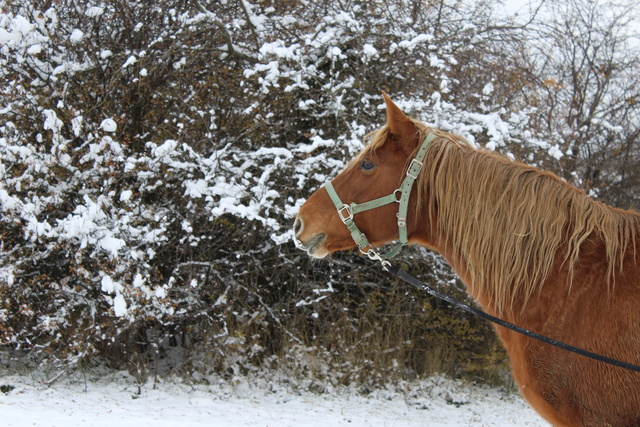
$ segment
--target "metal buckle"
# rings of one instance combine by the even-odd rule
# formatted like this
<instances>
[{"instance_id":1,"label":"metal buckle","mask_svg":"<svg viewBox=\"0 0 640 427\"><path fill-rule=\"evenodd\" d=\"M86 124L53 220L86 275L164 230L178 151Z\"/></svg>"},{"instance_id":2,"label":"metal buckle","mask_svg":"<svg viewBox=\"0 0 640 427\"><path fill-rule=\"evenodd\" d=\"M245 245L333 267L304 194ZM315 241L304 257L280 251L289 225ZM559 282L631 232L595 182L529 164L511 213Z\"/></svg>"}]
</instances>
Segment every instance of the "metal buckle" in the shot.
<instances>
[{"instance_id":1,"label":"metal buckle","mask_svg":"<svg viewBox=\"0 0 640 427\"><path fill-rule=\"evenodd\" d=\"M382 262L383 260L379 253L372 248L367 251L363 251L361 248L361 252L366 255L372 260L377 260Z\"/></svg>"},{"instance_id":2,"label":"metal buckle","mask_svg":"<svg viewBox=\"0 0 640 427\"><path fill-rule=\"evenodd\" d=\"M361 253L362 253L368 256L371 260L378 261L382 264L382 266L386 271L390 271L387 268L391 266L390 262L382 258L382 256L376 251L372 248L367 251L362 251L364 250L360 249Z\"/></svg>"},{"instance_id":3,"label":"metal buckle","mask_svg":"<svg viewBox=\"0 0 640 427\"><path fill-rule=\"evenodd\" d=\"M342 208L337 209L342 222L346 224L346 222L353 219L353 213L352 209L350 205L345 204ZM348 215L346 217L343 215L343 211L346 211Z\"/></svg>"},{"instance_id":4,"label":"metal buckle","mask_svg":"<svg viewBox=\"0 0 640 427\"><path fill-rule=\"evenodd\" d=\"M423 164L421 161L417 160L414 157L411 162L406 174L406 175L414 180L416 180L419 173L421 169ZM415 173L415 177L411 172L411 168L414 166L414 163L418 165L417 170Z\"/></svg>"}]
</instances>

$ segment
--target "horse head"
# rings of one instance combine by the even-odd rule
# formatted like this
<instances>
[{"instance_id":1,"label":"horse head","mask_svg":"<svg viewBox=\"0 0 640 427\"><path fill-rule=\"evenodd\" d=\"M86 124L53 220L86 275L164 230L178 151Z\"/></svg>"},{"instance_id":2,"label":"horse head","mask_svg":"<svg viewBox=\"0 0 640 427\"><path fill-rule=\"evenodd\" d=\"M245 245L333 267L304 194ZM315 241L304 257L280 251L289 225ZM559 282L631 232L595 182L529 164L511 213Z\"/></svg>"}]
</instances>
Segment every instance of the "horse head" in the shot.
<instances>
[{"instance_id":1,"label":"horse head","mask_svg":"<svg viewBox=\"0 0 640 427\"><path fill-rule=\"evenodd\" d=\"M383 95L387 109L387 122L382 128L369 135L370 142L329 185L324 186L311 195L301 208L294 222L294 232L297 245L313 257L321 258L336 251L350 249L358 245L363 252L370 248L377 247L398 239L401 233L399 225L404 221L407 235L411 236L415 229L405 218L398 219L398 206L402 197L402 186L412 159L424 136L424 126L406 116L384 92ZM355 241L349 224L343 221L351 215L354 225L366 237L364 245ZM407 199L416 192L410 185L405 193ZM367 207L355 214L350 211L352 206ZM415 208L408 207L408 216L415 212ZM379 202L374 206L369 205L382 198L386 203ZM407 206L416 205L405 200Z\"/></svg>"}]
</instances>

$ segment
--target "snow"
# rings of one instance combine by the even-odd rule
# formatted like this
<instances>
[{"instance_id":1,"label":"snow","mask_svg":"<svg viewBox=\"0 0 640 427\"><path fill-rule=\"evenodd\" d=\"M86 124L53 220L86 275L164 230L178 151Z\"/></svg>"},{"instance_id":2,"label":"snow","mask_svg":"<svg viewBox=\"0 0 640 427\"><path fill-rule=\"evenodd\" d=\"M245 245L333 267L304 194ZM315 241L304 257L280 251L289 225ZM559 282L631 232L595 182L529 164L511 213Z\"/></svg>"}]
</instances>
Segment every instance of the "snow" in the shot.
<instances>
[{"instance_id":1,"label":"snow","mask_svg":"<svg viewBox=\"0 0 640 427\"><path fill-rule=\"evenodd\" d=\"M379 56L378 52L373 45L369 44L370 43L365 43L363 46L363 54L368 58L373 58Z\"/></svg>"},{"instance_id":2,"label":"snow","mask_svg":"<svg viewBox=\"0 0 640 427\"><path fill-rule=\"evenodd\" d=\"M45 109L43 112L45 119L43 128L46 130L51 130L55 132L60 131L63 125L63 121L59 120L54 110L49 109Z\"/></svg>"},{"instance_id":3,"label":"snow","mask_svg":"<svg viewBox=\"0 0 640 427\"><path fill-rule=\"evenodd\" d=\"M117 293L113 301L114 314L118 317L122 317L126 315L127 313L127 305L125 300L121 293Z\"/></svg>"},{"instance_id":4,"label":"snow","mask_svg":"<svg viewBox=\"0 0 640 427\"><path fill-rule=\"evenodd\" d=\"M106 132L115 132L117 129L117 124L113 119L109 118L107 118L102 121L100 125L100 128Z\"/></svg>"},{"instance_id":5,"label":"snow","mask_svg":"<svg viewBox=\"0 0 640 427\"><path fill-rule=\"evenodd\" d=\"M123 239L115 238L112 236L106 236L102 238L97 242L98 246L108 252L114 257L118 257L118 251L126 246L126 242Z\"/></svg>"},{"instance_id":6,"label":"snow","mask_svg":"<svg viewBox=\"0 0 640 427\"><path fill-rule=\"evenodd\" d=\"M548 151L549 155L550 155L558 160L560 160L563 156L563 154L559 146L557 144L552 146L551 146Z\"/></svg>"},{"instance_id":7,"label":"snow","mask_svg":"<svg viewBox=\"0 0 640 427\"><path fill-rule=\"evenodd\" d=\"M412 51L418 45L427 43L434 39L434 36L430 34L420 34L410 40L405 40L399 43L398 46L407 50Z\"/></svg>"},{"instance_id":8,"label":"snow","mask_svg":"<svg viewBox=\"0 0 640 427\"><path fill-rule=\"evenodd\" d=\"M104 275L101 280L101 290L106 293L112 294L115 293L115 297L114 297L112 302L114 313L117 317L124 317L127 313L127 305L125 300L121 292L123 287L118 283L113 281L111 277L107 275Z\"/></svg>"},{"instance_id":9,"label":"snow","mask_svg":"<svg viewBox=\"0 0 640 427\"><path fill-rule=\"evenodd\" d=\"M128 67L129 66L134 64L137 62L137 58L135 56L131 55L125 62L122 66L123 69Z\"/></svg>"},{"instance_id":10,"label":"snow","mask_svg":"<svg viewBox=\"0 0 640 427\"><path fill-rule=\"evenodd\" d=\"M97 17L103 14L104 13L104 9L103 7L95 6L91 6L86 9L85 14L86 16L91 17Z\"/></svg>"},{"instance_id":11,"label":"snow","mask_svg":"<svg viewBox=\"0 0 640 427\"><path fill-rule=\"evenodd\" d=\"M116 285L113 281L110 276L106 275L102 277L101 282L101 290L104 292L111 293L115 292L116 286Z\"/></svg>"},{"instance_id":12,"label":"snow","mask_svg":"<svg viewBox=\"0 0 640 427\"><path fill-rule=\"evenodd\" d=\"M69 38L72 43L77 43L81 41L84 36L84 34L81 30L77 29L74 29L71 34Z\"/></svg>"},{"instance_id":13,"label":"snow","mask_svg":"<svg viewBox=\"0 0 640 427\"><path fill-rule=\"evenodd\" d=\"M192 198L199 198L208 193L209 189L207 182L202 179L194 181L189 181L185 182L185 194Z\"/></svg>"},{"instance_id":14,"label":"snow","mask_svg":"<svg viewBox=\"0 0 640 427\"><path fill-rule=\"evenodd\" d=\"M3 377L0 398L3 426L10 427L34 426L65 427L70 425L91 427L196 426L276 426L317 427L334 426L369 427L398 426L549 426L526 405L519 396L493 389L473 386L436 377L411 384L399 385L405 390L385 389L373 391L366 396L347 388L319 394L295 389L290 381L284 385L268 380L248 380L239 376L226 381L219 378L208 378L209 385L182 383L176 380L151 380L139 388L134 378L123 372L105 374L88 373L73 379L65 378L48 387L37 380L37 376L25 377L21 376Z\"/></svg>"},{"instance_id":15,"label":"snow","mask_svg":"<svg viewBox=\"0 0 640 427\"><path fill-rule=\"evenodd\" d=\"M42 51L42 47L40 44L36 44L31 46L27 49L27 53L30 55L36 55L41 53Z\"/></svg>"}]
</instances>

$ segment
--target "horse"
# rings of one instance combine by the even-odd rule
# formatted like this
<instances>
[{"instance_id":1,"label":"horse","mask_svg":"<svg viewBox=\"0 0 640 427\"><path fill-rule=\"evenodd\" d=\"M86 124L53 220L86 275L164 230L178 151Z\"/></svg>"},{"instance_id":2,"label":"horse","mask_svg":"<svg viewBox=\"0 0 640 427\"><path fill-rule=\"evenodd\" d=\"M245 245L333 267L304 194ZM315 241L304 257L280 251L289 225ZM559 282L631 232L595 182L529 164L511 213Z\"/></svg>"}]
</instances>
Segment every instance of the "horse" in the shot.
<instances>
[{"instance_id":1,"label":"horse","mask_svg":"<svg viewBox=\"0 0 640 427\"><path fill-rule=\"evenodd\" d=\"M636 248L640 231L640 214L603 205L552 173L546 172L488 150L476 148L462 138L430 127L406 115L385 93L386 125L366 136L366 145L331 182L313 193L300 208L293 226L296 244L312 257L323 258L336 251L356 248L352 225L366 238L357 245L373 258L378 258L378 248L406 235L405 241L438 251L463 281L467 291L486 312L538 333L602 355L635 364L640 364L640 254ZM526 402L551 424L558 426L640 426L640 373L594 361L496 326L496 331L506 349L515 381ZM416 180L407 192L408 204L406 217L400 218L397 202L403 197L398 187L409 175ZM352 207L365 205L372 200L386 200L355 213ZM416 154L422 148L424 158L415 169ZM430 139L427 149L423 141Z\"/></svg>"}]
</instances>

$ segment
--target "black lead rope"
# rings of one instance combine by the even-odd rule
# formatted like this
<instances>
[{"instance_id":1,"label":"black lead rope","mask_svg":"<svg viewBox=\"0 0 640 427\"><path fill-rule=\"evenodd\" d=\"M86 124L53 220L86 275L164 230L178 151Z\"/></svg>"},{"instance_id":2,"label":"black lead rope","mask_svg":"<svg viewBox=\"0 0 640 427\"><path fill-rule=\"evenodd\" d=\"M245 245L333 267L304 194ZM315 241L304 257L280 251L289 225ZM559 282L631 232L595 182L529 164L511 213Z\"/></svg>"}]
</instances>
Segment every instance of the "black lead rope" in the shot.
<instances>
[{"instance_id":1,"label":"black lead rope","mask_svg":"<svg viewBox=\"0 0 640 427\"><path fill-rule=\"evenodd\" d=\"M496 324L524 335L573 353L615 366L637 372L640 372L640 366L628 363L614 359L573 346L547 337L513 324L489 314L483 311L458 301L451 297L431 288L430 286L407 273L387 263L383 264L384 269L388 271L409 284L437 298L445 301L459 308Z\"/></svg>"}]
</instances>

